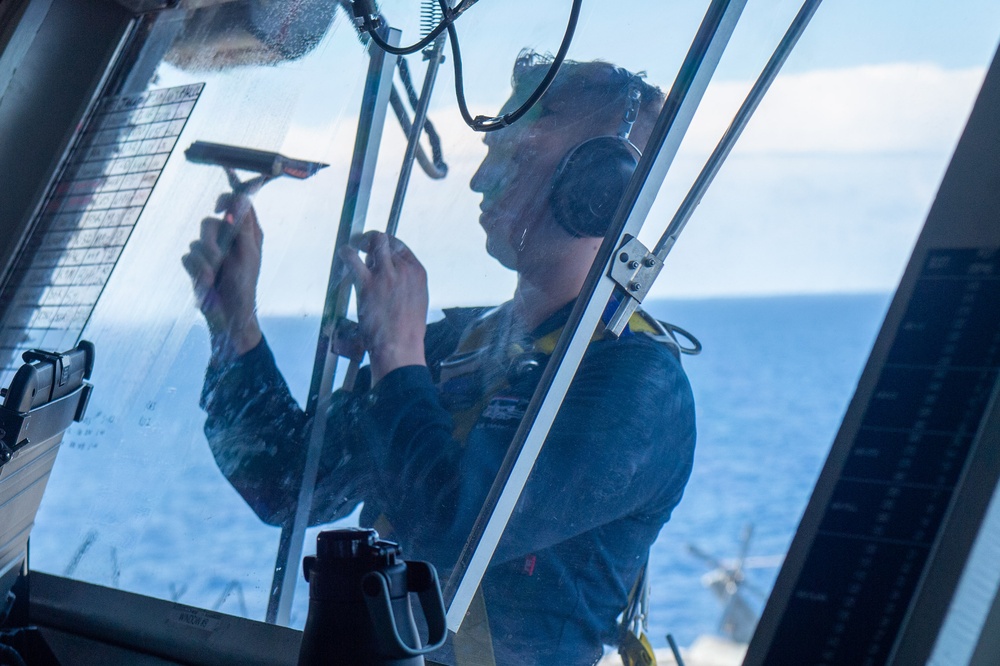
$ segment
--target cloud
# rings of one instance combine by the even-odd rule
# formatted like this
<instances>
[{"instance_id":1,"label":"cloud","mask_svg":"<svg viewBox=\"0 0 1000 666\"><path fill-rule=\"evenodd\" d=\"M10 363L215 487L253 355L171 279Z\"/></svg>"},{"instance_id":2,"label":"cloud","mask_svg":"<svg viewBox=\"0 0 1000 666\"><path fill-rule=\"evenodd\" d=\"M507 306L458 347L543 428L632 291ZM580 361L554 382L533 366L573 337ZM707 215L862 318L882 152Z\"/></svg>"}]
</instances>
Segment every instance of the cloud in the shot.
<instances>
[{"instance_id":1,"label":"cloud","mask_svg":"<svg viewBox=\"0 0 1000 666\"><path fill-rule=\"evenodd\" d=\"M766 153L808 153L812 152L857 153L950 151L956 139L955 130L963 125L985 73L984 67L950 70L932 64L897 63L815 71L779 76L772 85L737 145L736 151ZM708 152L714 147L750 88L752 82L721 82L711 85L686 139L691 149Z\"/></svg>"},{"instance_id":2,"label":"cloud","mask_svg":"<svg viewBox=\"0 0 1000 666\"><path fill-rule=\"evenodd\" d=\"M783 155L753 153L732 156L689 222L654 288L652 296L691 297L831 292L885 292L895 288L947 164L947 155L880 154L868 155L845 154ZM674 209L658 200L640 238L649 245L665 225Z\"/></svg>"},{"instance_id":3,"label":"cloud","mask_svg":"<svg viewBox=\"0 0 1000 666\"><path fill-rule=\"evenodd\" d=\"M858 153L950 151L985 74L985 68L945 69L935 64L897 63L822 70L779 76L768 91L735 149L742 153ZM708 153L716 144L751 87L753 81L725 81L711 84L685 139L685 150ZM337 126L291 125L283 145L291 152L312 152L323 148L328 160L349 164L354 133L341 131L356 126L356 118L345 116L337 119ZM460 121L457 106L438 107L432 115L446 145L449 160L465 166L479 161L484 153L479 138ZM395 120L389 116L384 137L391 150L400 151L404 141ZM438 95L451 95L450 89L443 88Z\"/></svg>"},{"instance_id":4,"label":"cloud","mask_svg":"<svg viewBox=\"0 0 1000 666\"><path fill-rule=\"evenodd\" d=\"M982 68L950 70L917 62L796 73L778 77L681 239L654 294L675 296L887 290L895 285L985 73ZM439 107L433 114L451 170L445 181L430 181L415 168L399 232L429 268L434 305L497 302L510 296L512 276L485 255L477 223L479 196L468 189L468 180L485 153L480 136L465 128L454 107ZM303 222L294 235L301 239L317 233L308 220L336 218L353 147L355 118L342 116L325 127L291 125L281 148L286 154L330 161L333 166L315 178L332 194L321 201L303 193L311 186L291 183L283 193L277 184L261 195L261 208L271 198L275 207ZM712 84L649 218L644 240L654 242L753 83L743 81ZM369 227L382 227L385 223L406 141L391 115L386 125L369 214ZM275 290L307 274L322 284L326 259L307 257L329 251L317 246L295 251L293 241L282 251ZM300 299L265 299L281 308L307 309L318 301L307 288Z\"/></svg>"}]
</instances>

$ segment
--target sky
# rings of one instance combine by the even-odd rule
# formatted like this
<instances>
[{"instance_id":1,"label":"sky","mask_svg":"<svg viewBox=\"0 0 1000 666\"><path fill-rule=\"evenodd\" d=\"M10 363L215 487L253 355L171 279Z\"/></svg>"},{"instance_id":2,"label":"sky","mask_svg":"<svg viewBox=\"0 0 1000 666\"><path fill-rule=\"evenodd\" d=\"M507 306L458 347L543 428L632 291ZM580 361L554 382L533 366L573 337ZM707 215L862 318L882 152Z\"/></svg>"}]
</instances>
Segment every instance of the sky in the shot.
<instances>
[{"instance_id":1,"label":"sky","mask_svg":"<svg viewBox=\"0 0 1000 666\"><path fill-rule=\"evenodd\" d=\"M891 291L900 276L1000 36L1000 3L978 0L943 3L926 0L832 0L821 7L675 247L650 297L697 298L739 295ZM161 66L157 86L202 81L207 85L180 144L200 138L279 151L332 164L308 182L276 181L256 197L267 239L259 303L262 313L310 313L320 310L354 137L358 103L368 60L342 16L312 54L279 67L247 67L221 72ZM441 134L450 173L444 181L431 181L415 169L398 232L428 268L432 307L500 302L511 294L515 277L485 255L483 231L477 225L479 197L467 184L486 151L479 136L463 125L456 110L450 54L439 75L429 115ZM660 235L800 5L789 0L750 0L640 236L650 246ZM601 58L646 74L649 81L668 89L708 3L644 0L627 3L586 1L569 58ZM467 95L473 113L495 113L509 93L509 68L522 47L554 52L563 32L570 1L481 0L458 21ZM149 275L171 274L175 300L190 299L176 256L181 255L224 184L221 173L187 164L175 154L145 215L179 218L168 228L138 229L134 252L122 259L125 271L157 268ZM396 121L388 119L369 209L369 228L384 227L406 143ZM381 2L384 14L404 30L403 42L414 40L419 4L414 0ZM425 68L418 55L409 59L418 87ZM118 302L127 304L141 280L133 280Z\"/></svg>"}]
</instances>

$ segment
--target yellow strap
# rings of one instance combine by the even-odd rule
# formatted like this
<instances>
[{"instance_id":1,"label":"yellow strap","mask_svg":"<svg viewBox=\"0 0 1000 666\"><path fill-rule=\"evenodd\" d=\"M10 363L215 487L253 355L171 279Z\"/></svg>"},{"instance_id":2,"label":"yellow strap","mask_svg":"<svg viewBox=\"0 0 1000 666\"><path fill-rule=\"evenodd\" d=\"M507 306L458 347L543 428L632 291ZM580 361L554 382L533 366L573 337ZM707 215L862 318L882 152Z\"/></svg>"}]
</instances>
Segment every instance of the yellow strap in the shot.
<instances>
[{"instance_id":1,"label":"yellow strap","mask_svg":"<svg viewBox=\"0 0 1000 666\"><path fill-rule=\"evenodd\" d=\"M451 356L470 353L487 347L494 338L496 329L500 322L501 306L490 310L479 317L463 335L455 351ZM452 434L457 441L464 442L478 421L479 417L491 399L507 386L505 378L501 377L497 383L484 389L479 400L465 409L459 410L452 414L454 427ZM533 352L548 355L552 354L564 327L562 326L534 340L528 350L513 344L507 354L512 357L525 352ZM650 321L650 316L641 310L637 310L629 319L629 327L633 332L659 335L663 332ZM606 334L596 331L591 341L602 339Z\"/></svg>"},{"instance_id":2,"label":"yellow strap","mask_svg":"<svg viewBox=\"0 0 1000 666\"><path fill-rule=\"evenodd\" d=\"M480 317L462 338L454 353L464 353L478 349L487 345L493 336L495 329L499 322L499 316L500 308L494 308ZM661 328L655 325L648 314L641 310L637 310L630 318L628 323L630 330L637 333L642 332L657 335L662 334ZM548 354L552 353L564 327L562 326L533 341L530 351L534 351ZM601 339L602 334L595 333L593 340Z\"/></svg>"},{"instance_id":3,"label":"yellow strap","mask_svg":"<svg viewBox=\"0 0 1000 666\"><path fill-rule=\"evenodd\" d=\"M655 653L644 632L637 636L630 631L626 631L623 635L619 649L619 654L622 658L623 666L655 666L657 663Z\"/></svg>"}]
</instances>

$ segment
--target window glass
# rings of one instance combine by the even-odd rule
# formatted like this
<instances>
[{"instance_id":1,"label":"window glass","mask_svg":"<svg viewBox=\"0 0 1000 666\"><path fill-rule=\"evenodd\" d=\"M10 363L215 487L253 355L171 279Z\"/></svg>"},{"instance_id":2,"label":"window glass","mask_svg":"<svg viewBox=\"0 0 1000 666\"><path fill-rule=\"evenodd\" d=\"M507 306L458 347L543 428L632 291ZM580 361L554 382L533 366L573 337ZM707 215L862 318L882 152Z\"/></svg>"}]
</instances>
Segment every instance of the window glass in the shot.
<instances>
[{"instance_id":1,"label":"window glass","mask_svg":"<svg viewBox=\"0 0 1000 666\"><path fill-rule=\"evenodd\" d=\"M669 631L685 646L719 631L744 643L768 591L992 53L998 8L969 0L964 11L842 1L822 7L694 216L625 339L592 345L462 631L441 661L492 653L499 663L589 663L618 638L614 623L647 558L652 595L648 636L662 650ZM82 333L98 346L88 421L73 428L63 447L32 537L32 566L43 571L260 620L265 617L282 525L290 521L310 425L306 417L324 306L370 60L347 13L336 2L207 1L160 14L120 93L126 95L204 85ZM566 155L583 140L618 133L633 80L643 91L632 141L642 148L658 107L654 86L667 93L709 3L585 3L568 58L622 66L568 65L542 104L507 129L484 135L467 128L456 105L452 51L446 49L429 111L448 175L434 180L414 165L396 234L426 271L429 375L414 367L411 340L373 338L372 330L420 331L424 318L409 253L375 246L355 272L370 279L387 256L400 264L401 283L368 282L370 298L396 306L364 310L380 360L359 373L352 395L336 394L330 413L311 523L372 526L401 543L405 557L432 561L446 583L554 343L597 242L587 228L575 238L555 221L549 194ZM232 189L224 169L185 161L183 151L197 140L236 145L329 165L307 179L276 178L251 198L263 237L259 283L235 313L255 314L266 343L259 345L247 318L216 325L233 335L212 337L199 305L214 317L219 282L194 294L189 271L198 275L205 237L220 226L217 199ZM478 2L458 20L466 94L473 115L493 115L526 98L563 35L571 3ZM794 16L797 2L749 3L639 238L652 248ZM391 109L381 135L363 229L386 228L407 139ZM396 0L379 5L406 45L420 37L418 3ZM706 346L702 356L678 358L656 318L691 332ZM748 582L734 598L719 581L745 548ZM288 624L303 627L309 592L299 576ZM406 58L419 94L428 62L419 53ZM253 222L245 221L239 233L253 265ZM333 386L354 374L341 358ZM318 524L305 534L305 553L313 552Z\"/></svg>"},{"instance_id":2,"label":"window glass","mask_svg":"<svg viewBox=\"0 0 1000 666\"><path fill-rule=\"evenodd\" d=\"M141 58L129 79L130 93L204 84L203 90L87 326L84 337L96 342L98 360L93 380L100 389L89 408L87 421L68 435L33 536L32 564L40 569L122 589L263 620L278 546L278 529L261 522L220 473L204 436L205 412L198 406L211 349L208 332L181 260L199 235L202 219L214 216L218 196L231 191L224 170L184 160L184 150L197 140L247 147L330 164L308 180L276 179L253 197L266 238L257 306L294 398L306 401L319 325L315 314L322 308L368 59L342 14L302 17L296 26L316 34L310 45L270 45L253 31L278 30L280 15L253 18L248 15L260 3L205 3L202 9L161 14L142 56L160 61L151 75L140 72ZM305 606L300 604L294 617L301 627ZM249 180L254 174L240 171L239 178Z\"/></svg>"}]
</instances>

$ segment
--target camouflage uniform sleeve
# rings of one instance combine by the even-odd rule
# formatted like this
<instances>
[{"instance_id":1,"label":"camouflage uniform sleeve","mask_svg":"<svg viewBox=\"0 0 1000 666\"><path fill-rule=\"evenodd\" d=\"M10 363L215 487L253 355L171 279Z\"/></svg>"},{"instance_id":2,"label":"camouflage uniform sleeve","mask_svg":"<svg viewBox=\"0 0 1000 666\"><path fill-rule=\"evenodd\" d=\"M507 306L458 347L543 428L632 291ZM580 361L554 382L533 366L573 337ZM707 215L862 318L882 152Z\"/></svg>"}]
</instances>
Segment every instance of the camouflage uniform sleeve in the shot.
<instances>
[{"instance_id":1,"label":"camouflage uniform sleeve","mask_svg":"<svg viewBox=\"0 0 1000 666\"><path fill-rule=\"evenodd\" d=\"M255 349L230 361L214 360L207 370L200 403L207 415L204 430L213 455L220 470L260 519L267 524L282 525L294 516L309 433L307 416L293 398L266 342L262 341ZM359 501L353 489L363 486L365 471L359 468L361 458L353 421L356 417L356 396L337 391L327 415L328 425L309 524L329 522L350 512Z\"/></svg>"}]
</instances>

